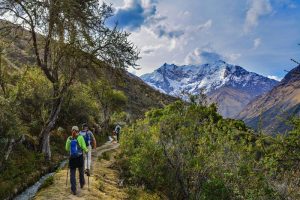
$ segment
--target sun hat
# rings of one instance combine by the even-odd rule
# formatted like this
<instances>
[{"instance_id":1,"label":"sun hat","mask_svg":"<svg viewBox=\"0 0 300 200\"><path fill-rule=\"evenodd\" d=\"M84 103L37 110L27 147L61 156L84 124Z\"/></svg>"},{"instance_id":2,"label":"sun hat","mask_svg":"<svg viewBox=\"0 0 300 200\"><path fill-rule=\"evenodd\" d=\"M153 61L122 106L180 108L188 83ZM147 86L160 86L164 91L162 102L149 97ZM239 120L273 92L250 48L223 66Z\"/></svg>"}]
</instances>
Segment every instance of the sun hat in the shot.
<instances>
[{"instance_id":1,"label":"sun hat","mask_svg":"<svg viewBox=\"0 0 300 200\"><path fill-rule=\"evenodd\" d=\"M79 130L78 126L73 126L72 128L72 132L73 130L78 131L79 131Z\"/></svg>"}]
</instances>

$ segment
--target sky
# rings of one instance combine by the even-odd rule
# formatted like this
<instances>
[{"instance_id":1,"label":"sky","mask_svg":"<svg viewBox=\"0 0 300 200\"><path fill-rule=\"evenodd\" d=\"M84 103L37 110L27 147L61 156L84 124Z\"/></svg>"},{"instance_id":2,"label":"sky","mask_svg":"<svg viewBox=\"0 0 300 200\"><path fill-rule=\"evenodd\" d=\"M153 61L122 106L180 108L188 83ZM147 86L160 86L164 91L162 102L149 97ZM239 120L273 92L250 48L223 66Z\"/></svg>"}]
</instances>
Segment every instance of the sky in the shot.
<instances>
[{"instance_id":1,"label":"sky","mask_svg":"<svg viewBox=\"0 0 300 200\"><path fill-rule=\"evenodd\" d=\"M300 60L300 15L300 0L105 0L106 3L112 3L114 10L114 16L109 19L108 24L113 24L118 21L119 28L131 33L130 40L139 48L141 58L138 62L140 70L129 69L129 71L137 75L140 75L154 71L165 63L181 65L208 63L220 59L232 64L239 65L248 70L277 79L281 79L285 75L287 70L290 70L296 66L290 59Z\"/></svg>"}]
</instances>

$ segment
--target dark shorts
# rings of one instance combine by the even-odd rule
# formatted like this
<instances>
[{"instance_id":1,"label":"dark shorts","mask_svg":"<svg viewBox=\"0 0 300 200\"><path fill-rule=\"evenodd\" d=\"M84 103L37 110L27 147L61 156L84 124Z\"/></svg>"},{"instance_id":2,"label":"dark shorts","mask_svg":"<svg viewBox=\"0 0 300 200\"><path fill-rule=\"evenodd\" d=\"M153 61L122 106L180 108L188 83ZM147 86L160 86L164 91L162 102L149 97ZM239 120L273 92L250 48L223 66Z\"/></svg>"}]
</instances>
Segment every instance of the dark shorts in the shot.
<instances>
[{"instance_id":1,"label":"dark shorts","mask_svg":"<svg viewBox=\"0 0 300 200\"><path fill-rule=\"evenodd\" d=\"M74 158L70 158L69 161L69 168L73 169L76 168L80 168L84 166L84 159L82 154L81 156Z\"/></svg>"}]
</instances>

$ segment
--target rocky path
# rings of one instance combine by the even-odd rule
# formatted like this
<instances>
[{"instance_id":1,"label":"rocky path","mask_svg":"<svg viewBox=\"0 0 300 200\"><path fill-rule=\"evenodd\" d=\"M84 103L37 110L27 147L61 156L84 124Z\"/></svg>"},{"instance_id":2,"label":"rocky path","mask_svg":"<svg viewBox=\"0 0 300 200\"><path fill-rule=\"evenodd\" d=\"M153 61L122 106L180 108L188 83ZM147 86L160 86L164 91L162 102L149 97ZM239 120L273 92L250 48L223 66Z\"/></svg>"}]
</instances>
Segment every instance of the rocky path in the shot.
<instances>
[{"instance_id":1,"label":"rocky path","mask_svg":"<svg viewBox=\"0 0 300 200\"><path fill-rule=\"evenodd\" d=\"M37 200L64 199L69 199L80 200L85 199L90 200L97 199L128 199L128 196L124 188L121 188L122 182L119 178L119 174L118 170L114 169L114 165L115 161L114 154L110 155L110 159L102 159L102 155L106 152L111 152L119 147L119 144L113 144L109 142L98 148L93 152L92 173L89 180L90 184L89 189L87 183L88 181L85 175L86 184L84 188L80 190L79 183L77 185L77 195L72 195L70 189L70 184L69 179L67 187L66 184L67 168L61 170L54 175L54 180L53 184L42 190L38 192L34 199ZM77 182L79 181L77 178Z\"/></svg>"}]
</instances>

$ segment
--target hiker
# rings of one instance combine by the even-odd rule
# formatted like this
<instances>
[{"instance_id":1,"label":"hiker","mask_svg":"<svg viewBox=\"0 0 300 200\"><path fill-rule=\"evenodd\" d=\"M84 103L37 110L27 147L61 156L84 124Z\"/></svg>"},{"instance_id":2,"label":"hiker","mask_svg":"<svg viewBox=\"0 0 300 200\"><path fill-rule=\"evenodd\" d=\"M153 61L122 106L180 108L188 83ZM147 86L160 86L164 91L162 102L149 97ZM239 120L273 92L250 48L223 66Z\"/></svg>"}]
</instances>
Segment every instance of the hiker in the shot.
<instances>
[{"instance_id":1,"label":"hiker","mask_svg":"<svg viewBox=\"0 0 300 200\"><path fill-rule=\"evenodd\" d=\"M113 129L112 134L113 135L109 136L109 141L112 143L117 143L116 137L116 133Z\"/></svg>"},{"instance_id":2,"label":"hiker","mask_svg":"<svg viewBox=\"0 0 300 200\"><path fill-rule=\"evenodd\" d=\"M79 129L77 126L73 126L72 129L72 136L68 137L65 148L70 154L69 162L70 176L71 190L74 195L76 195L76 170L78 167L79 173L80 187L83 188L85 184L84 173L84 160L83 153L87 153L89 151L87 147L86 146L83 136L79 135Z\"/></svg>"},{"instance_id":3,"label":"hiker","mask_svg":"<svg viewBox=\"0 0 300 200\"><path fill-rule=\"evenodd\" d=\"M117 137L117 142L119 143L120 136L121 128L121 127L118 123L117 126L116 126L114 131Z\"/></svg>"},{"instance_id":4,"label":"hiker","mask_svg":"<svg viewBox=\"0 0 300 200\"><path fill-rule=\"evenodd\" d=\"M87 124L85 122L82 126L83 131L80 131L80 135L83 136L86 145L89 150L87 154L86 153L85 166L85 173L88 175L86 176L90 176L91 158L91 150L96 148L96 140L93 134L89 129Z\"/></svg>"}]
</instances>

